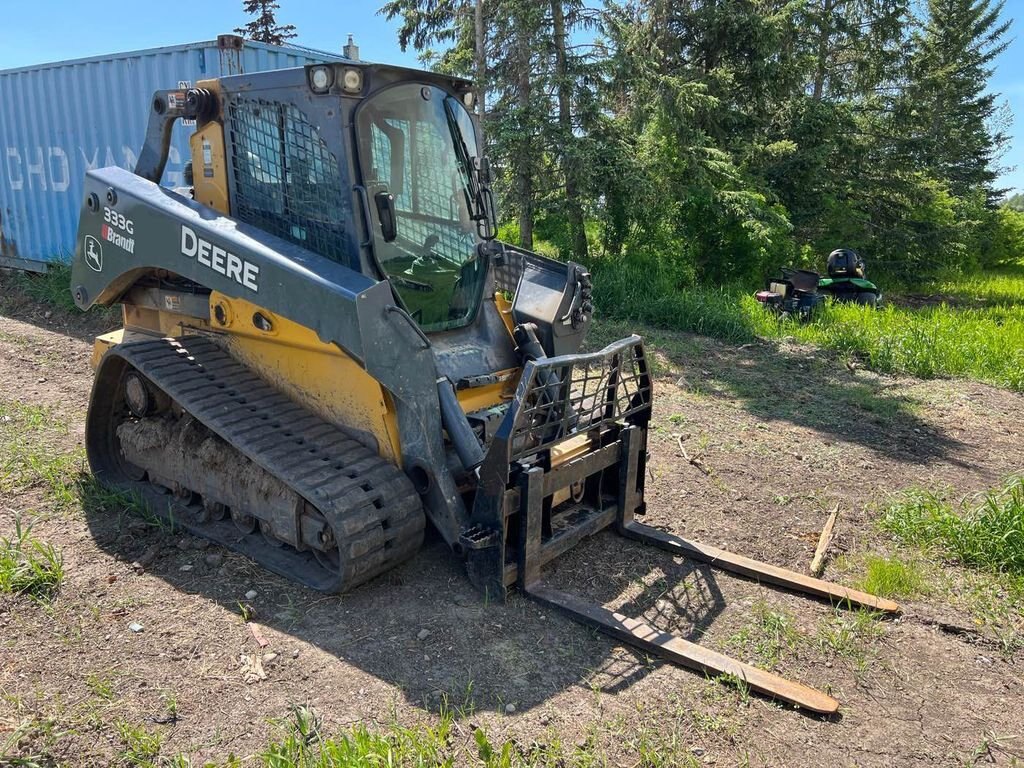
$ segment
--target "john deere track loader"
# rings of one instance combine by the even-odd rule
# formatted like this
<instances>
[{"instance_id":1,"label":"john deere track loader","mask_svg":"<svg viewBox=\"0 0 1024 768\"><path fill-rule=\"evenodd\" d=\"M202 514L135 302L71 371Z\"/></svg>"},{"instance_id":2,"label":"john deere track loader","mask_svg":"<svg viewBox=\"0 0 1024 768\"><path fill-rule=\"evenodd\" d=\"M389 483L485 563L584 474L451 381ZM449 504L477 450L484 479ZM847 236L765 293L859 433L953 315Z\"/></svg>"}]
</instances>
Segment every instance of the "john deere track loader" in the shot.
<instances>
[{"instance_id":1,"label":"john deere track loader","mask_svg":"<svg viewBox=\"0 0 1024 768\"><path fill-rule=\"evenodd\" d=\"M821 712L835 711L833 698L704 649L543 584L542 567L585 537L607 528L670 551L839 601L890 609L893 604L683 540L634 521L644 510L644 478L653 389L640 337L625 338L596 353L579 354L593 311L590 276L580 265L561 263L496 241L489 166L479 149L471 83L431 73L353 62L230 77L153 95L148 131L134 172L111 167L87 173L71 287L77 306L123 304L123 329L97 338L86 437L89 463L100 482L141 494L152 509L292 580L329 593L351 589L410 558L421 544L428 519L465 566L471 582L495 599L513 588L677 663L745 678L752 688ZM187 189L160 187L174 124L194 119Z\"/></svg>"}]
</instances>

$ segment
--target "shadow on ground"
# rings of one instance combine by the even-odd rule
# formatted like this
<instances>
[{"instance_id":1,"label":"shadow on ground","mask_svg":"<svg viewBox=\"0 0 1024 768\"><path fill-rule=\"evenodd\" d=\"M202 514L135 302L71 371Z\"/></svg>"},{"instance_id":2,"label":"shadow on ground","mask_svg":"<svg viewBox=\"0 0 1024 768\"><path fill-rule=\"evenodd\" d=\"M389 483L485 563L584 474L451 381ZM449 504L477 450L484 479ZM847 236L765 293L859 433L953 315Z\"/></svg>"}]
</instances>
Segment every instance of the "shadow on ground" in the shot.
<instances>
[{"instance_id":1,"label":"shadow on ground","mask_svg":"<svg viewBox=\"0 0 1024 768\"><path fill-rule=\"evenodd\" d=\"M259 585L253 621L327 652L343 664L315 664L317 687L341 690L353 685L348 664L396 688L410 705L438 714L445 710L464 717L480 711L523 712L543 706L567 690L579 697L623 692L666 664L514 592L504 603L486 600L471 587L461 563L432 530L420 552L408 562L344 595L323 595L267 572L247 557L213 546L203 546L182 528L138 517L138 510L92 502L88 493L82 509L98 547L113 557L131 562L156 547L161 553L145 568L180 592L200 596L240 615L246 592ZM723 616L727 605L745 603L762 586L722 574L705 564L676 558L606 530L587 540L546 567L545 583L644 621L656 629L699 644L720 620L728 626L744 616L742 608L730 618ZM720 696L741 698L747 694L693 671L691 696L710 686ZM223 563L207 564L206 554L224 554ZM812 719L841 720L800 710L799 715ZM96 482L84 474L82 483ZM258 652L254 642L246 653ZM194 640L182 641L194 650Z\"/></svg>"},{"instance_id":2,"label":"shadow on ground","mask_svg":"<svg viewBox=\"0 0 1024 768\"><path fill-rule=\"evenodd\" d=\"M761 341L736 347L696 335L654 330L647 337L659 386L674 382L699 409L703 399L733 402L769 426L784 425L807 428L838 441L860 445L888 458L919 465L939 458L969 468L961 458L965 444L939 431L919 415L919 403L896 386L896 381L846 364L829 351L777 342ZM602 327L601 339L623 330L626 326Z\"/></svg>"},{"instance_id":3,"label":"shadow on ground","mask_svg":"<svg viewBox=\"0 0 1024 768\"><path fill-rule=\"evenodd\" d=\"M114 558L132 562L155 548L160 552L145 568L181 592L200 595L237 614L246 592L258 584L259 600L254 602L257 623L316 646L400 690L409 703L437 713L444 707L461 712L504 710L510 703L519 712L539 706L565 690L619 692L636 683L660 665L642 653L616 649L616 641L515 593L504 603L485 600L468 582L461 562L434 533L411 561L341 597L320 594L267 572L245 556L227 552L222 564L208 565L205 555L224 551L216 546L203 547L179 525L189 513L178 507L175 525L139 516L138 501L106 493L89 493L96 480L83 474L83 508L90 532L99 547ZM605 532L578 546L573 558L549 567L555 586L645 619L653 625L697 643L726 606L715 572L702 564L673 562L673 557ZM342 666L321 670L325 685L347 673ZM587 563L587 557L611 553L615 562ZM659 571L652 584L638 588L656 567Z\"/></svg>"}]
</instances>

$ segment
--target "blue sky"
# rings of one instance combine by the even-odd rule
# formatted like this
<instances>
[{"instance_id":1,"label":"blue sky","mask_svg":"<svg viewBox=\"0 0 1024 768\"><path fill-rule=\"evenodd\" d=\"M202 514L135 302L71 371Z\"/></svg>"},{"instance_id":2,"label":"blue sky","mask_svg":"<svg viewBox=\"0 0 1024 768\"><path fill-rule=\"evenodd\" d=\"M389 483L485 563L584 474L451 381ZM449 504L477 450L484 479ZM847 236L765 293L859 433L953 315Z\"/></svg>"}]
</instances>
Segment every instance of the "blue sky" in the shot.
<instances>
[{"instance_id":1,"label":"blue sky","mask_svg":"<svg viewBox=\"0 0 1024 768\"><path fill-rule=\"evenodd\" d=\"M221 33L228 32L245 21L241 0L108 0L100 4L80 0L0 0L0 69L24 66L49 61L210 39ZM339 51L349 32L355 35L363 59L416 66L415 52L400 53L396 40L396 26L375 13L382 0L283 0L278 22L296 24L300 35L295 42L309 47ZM1024 0L1006 0L1006 15L1016 19L1010 34L1012 42L999 61L992 89L1003 94L1014 115L1011 144L1002 165L1017 167L1004 175L1002 185L1024 191Z\"/></svg>"}]
</instances>

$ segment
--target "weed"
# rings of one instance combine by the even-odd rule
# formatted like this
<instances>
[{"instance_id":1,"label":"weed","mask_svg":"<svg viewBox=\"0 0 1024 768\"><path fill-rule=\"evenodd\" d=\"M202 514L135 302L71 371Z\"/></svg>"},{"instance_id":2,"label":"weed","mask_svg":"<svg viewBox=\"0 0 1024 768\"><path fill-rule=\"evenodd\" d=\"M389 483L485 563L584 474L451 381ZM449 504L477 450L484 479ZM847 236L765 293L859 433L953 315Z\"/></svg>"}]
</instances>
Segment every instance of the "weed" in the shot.
<instances>
[{"instance_id":1,"label":"weed","mask_svg":"<svg viewBox=\"0 0 1024 768\"><path fill-rule=\"evenodd\" d=\"M911 597L926 591L924 578L917 563L904 561L897 558L887 558L871 554L865 561L866 574L859 586L866 592L881 597Z\"/></svg>"},{"instance_id":2,"label":"weed","mask_svg":"<svg viewBox=\"0 0 1024 768\"><path fill-rule=\"evenodd\" d=\"M748 705L751 698L751 692L748 682L744 679L735 675L726 673L716 678L717 682L727 687L735 690L739 695L740 704Z\"/></svg>"},{"instance_id":3,"label":"weed","mask_svg":"<svg viewBox=\"0 0 1024 768\"><path fill-rule=\"evenodd\" d=\"M58 309L68 312L77 312L70 290L71 276L70 262L64 261L56 261L51 264L45 273L19 273L15 279L15 285L25 296Z\"/></svg>"},{"instance_id":4,"label":"weed","mask_svg":"<svg viewBox=\"0 0 1024 768\"><path fill-rule=\"evenodd\" d=\"M86 681L87 686L93 694L103 699L109 700L113 698L114 694L113 683L109 678L94 673L87 676Z\"/></svg>"},{"instance_id":5,"label":"weed","mask_svg":"<svg viewBox=\"0 0 1024 768\"><path fill-rule=\"evenodd\" d=\"M864 609L851 611L837 608L830 616L819 623L817 634L818 645L824 650L833 654L850 658L861 664L865 661L869 647L883 632L876 613Z\"/></svg>"},{"instance_id":6,"label":"weed","mask_svg":"<svg viewBox=\"0 0 1024 768\"><path fill-rule=\"evenodd\" d=\"M178 720L178 703L176 695L172 690L165 690L160 693L161 700L164 706L166 715L165 716L167 721L174 722Z\"/></svg>"},{"instance_id":7,"label":"weed","mask_svg":"<svg viewBox=\"0 0 1024 768\"><path fill-rule=\"evenodd\" d=\"M941 552L967 565L1014 574L1024 574L1024 476L1010 479L1000 490L991 491L972 500L964 500L956 508L941 495L923 490L912 490L905 493L885 510L880 521L882 527L903 543Z\"/></svg>"},{"instance_id":8,"label":"weed","mask_svg":"<svg viewBox=\"0 0 1024 768\"><path fill-rule=\"evenodd\" d=\"M56 418L48 409L12 401L0 401L0 492L15 492L34 487L43 487L50 498L60 507L68 507L75 501L74 480L84 458L81 451L68 452L56 445L68 432L67 424Z\"/></svg>"},{"instance_id":9,"label":"weed","mask_svg":"<svg viewBox=\"0 0 1024 768\"><path fill-rule=\"evenodd\" d=\"M322 732L320 720L309 707L295 707L291 720L284 724L285 736L279 741L272 743L260 756L266 765L285 765L304 768L318 766L408 765L413 766L455 766L454 758L450 754L449 736L452 722L450 718L444 716L436 727L405 728L396 724L383 733L372 732L363 724L356 725L349 733L327 738Z\"/></svg>"},{"instance_id":10,"label":"weed","mask_svg":"<svg viewBox=\"0 0 1024 768\"><path fill-rule=\"evenodd\" d=\"M59 552L51 545L41 542L31 535L31 525L23 525L20 515L15 517L15 529L12 537L0 537L0 592L26 595L41 601L51 600L59 588L64 578L63 559Z\"/></svg>"},{"instance_id":11,"label":"weed","mask_svg":"<svg viewBox=\"0 0 1024 768\"><path fill-rule=\"evenodd\" d=\"M76 493L86 513L101 513L106 516L117 515L120 527L126 517L140 519L151 527L166 533L175 533L177 527L173 516L168 508L168 518L155 514L140 494L103 485L91 474L81 473L76 480Z\"/></svg>"},{"instance_id":12,"label":"weed","mask_svg":"<svg viewBox=\"0 0 1024 768\"><path fill-rule=\"evenodd\" d=\"M240 601L236 603L240 611L240 614L243 620L243 622L248 623L253 616L253 611L251 606Z\"/></svg>"},{"instance_id":13,"label":"weed","mask_svg":"<svg viewBox=\"0 0 1024 768\"><path fill-rule=\"evenodd\" d=\"M0 766L15 768L36 768L50 762L42 756L24 752L24 743L30 741L39 733L39 723L29 716L12 728L10 734L0 737Z\"/></svg>"},{"instance_id":14,"label":"weed","mask_svg":"<svg viewBox=\"0 0 1024 768\"><path fill-rule=\"evenodd\" d=\"M770 668L779 662L785 650L794 648L800 638L800 632L796 629L792 616L780 610L773 610L765 601L759 601L752 609L753 618L751 623L729 638L728 645L747 651L754 656L757 663Z\"/></svg>"},{"instance_id":15,"label":"weed","mask_svg":"<svg viewBox=\"0 0 1024 768\"><path fill-rule=\"evenodd\" d=\"M123 745L122 760L127 766L138 766L138 768L150 768L159 756L163 742L163 738L161 734L148 731L144 727L130 724L120 720L116 725L118 733Z\"/></svg>"},{"instance_id":16,"label":"weed","mask_svg":"<svg viewBox=\"0 0 1024 768\"><path fill-rule=\"evenodd\" d=\"M78 315L82 314L75 304L71 292L71 265L67 258L51 261L45 273L20 272L13 276L12 281L14 289L23 296L37 302L44 304L65 314ZM94 306L87 311L89 315L104 321L115 322L120 311L119 307L108 307Z\"/></svg>"}]
</instances>

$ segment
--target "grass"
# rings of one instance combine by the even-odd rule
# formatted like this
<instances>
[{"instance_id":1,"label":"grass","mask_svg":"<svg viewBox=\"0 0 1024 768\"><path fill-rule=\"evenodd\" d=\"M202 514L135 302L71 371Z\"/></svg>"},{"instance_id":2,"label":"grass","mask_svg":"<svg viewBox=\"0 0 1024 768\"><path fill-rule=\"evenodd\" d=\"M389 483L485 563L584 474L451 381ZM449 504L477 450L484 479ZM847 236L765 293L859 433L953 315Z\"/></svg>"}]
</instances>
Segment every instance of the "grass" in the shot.
<instances>
[{"instance_id":1,"label":"grass","mask_svg":"<svg viewBox=\"0 0 1024 768\"><path fill-rule=\"evenodd\" d=\"M974 378L1017 391L1024 391L1024 265L1005 268L978 276L926 286L947 300L916 309L891 303L878 310L851 304L829 304L809 323L780 319L763 309L746 286L677 288L644 269L628 265L594 267L597 307L605 317L702 334L737 343L749 342L759 338L778 340L786 338L831 349L844 357L853 358L879 372L909 374L923 378L958 376Z\"/></svg>"},{"instance_id":2,"label":"grass","mask_svg":"<svg viewBox=\"0 0 1024 768\"><path fill-rule=\"evenodd\" d=\"M487 768L583 768L607 764L599 748L590 743L566 749L556 738L546 743L535 742L524 747L512 741L493 742L483 729L470 725L468 733L446 712L434 726L420 725L408 727L393 723L382 729L372 729L361 723L343 733L331 735L324 734L320 719L312 709L304 707L293 707L292 717L283 724L284 736L270 744L257 758L258 763L269 768L352 768L364 766L401 766L429 768L463 765L478 765ZM642 765L657 766L676 765L681 758L646 739L637 749L646 755Z\"/></svg>"},{"instance_id":3,"label":"grass","mask_svg":"<svg viewBox=\"0 0 1024 768\"><path fill-rule=\"evenodd\" d=\"M865 561L866 575L858 586L864 591L880 597L911 597L926 592L925 578L921 570L915 562L869 554Z\"/></svg>"},{"instance_id":4,"label":"grass","mask_svg":"<svg viewBox=\"0 0 1024 768\"><path fill-rule=\"evenodd\" d=\"M817 643L822 650L833 655L851 658L860 665L865 665L871 643L883 634L883 630L877 613L863 609L850 611L836 608L833 613L819 623L816 635Z\"/></svg>"},{"instance_id":5,"label":"grass","mask_svg":"<svg viewBox=\"0 0 1024 768\"><path fill-rule=\"evenodd\" d=\"M967 565L1015 575L1024 575L1024 476L1009 479L1002 488L953 504L942 494L916 489L904 493L883 512L880 523L883 529L891 533L902 543L937 552Z\"/></svg>"},{"instance_id":6,"label":"grass","mask_svg":"<svg viewBox=\"0 0 1024 768\"><path fill-rule=\"evenodd\" d=\"M23 525L20 517L16 517L14 534L8 537L0 537L0 593L21 594L42 601L50 600L59 589L64 577L63 559L58 551L51 545L40 541L31 535L31 526Z\"/></svg>"},{"instance_id":7,"label":"grass","mask_svg":"<svg viewBox=\"0 0 1024 768\"><path fill-rule=\"evenodd\" d=\"M796 629L794 617L784 611L774 609L763 600L753 604L751 621L738 632L730 637L726 644L731 648L743 651L744 655L753 659L755 663L766 668L772 668L778 663L786 651L795 648L801 638L800 632Z\"/></svg>"},{"instance_id":8,"label":"grass","mask_svg":"<svg viewBox=\"0 0 1024 768\"><path fill-rule=\"evenodd\" d=\"M66 440L68 426L47 408L11 401L0 400L0 493L11 493L41 486L58 508L66 508L76 502L75 483L83 465L84 457L81 451L68 451L60 444Z\"/></svg>"},{"instance_id":9,"label":"grass","mask_svg":"<svg viewBox=\"0 0 1024 768\"><path fill-rule=\"evenodd\" d=\"M573 746L563 744L556 731L549 728L542 741L493 740L484 729L457 719L449 712L444 712L434 725L420 724L405 726L394 720L386 724L360 723L333 734L326 731L319 715L309 706L293 706L290 718L274 723L281 733L256 754L241 759L232 755L219 762L193 762L188 755L168 750L169 731L119 719L112 724L118 751L115 765L136 768L240 768L244 765L268 768L361 768L368 766L403 768L452 768L469 764L483 768L596 768L610 765L596 732ZM689 741L678 728L659 722L626 729L609 723L609 738L620 740L641 765L651 768L682 766L696 768L702 763L688 750ZM45 753L26 757L17 746L28 734L53 725L27 719L6 744L0 739L0 765L48 765L52 763ZM727 727L721 722L706 722L705 733ZM744 690L745 682L735 681Z\"/></svg>"},{"instance_id":10,"label":"grass","mask_svg":"<svg viewBox=\"0 0 1024 768\"><path fill-rule=\"evenodd\" d=\"M117 725L117 731L122 743L122 751L120 756L123 764L140 768L156 767L164 739L160 732L152 732L141 726L119 721Z\"/></svg>"},{"instance_id":11,"label":"grass","mask_svg":"<svg viewBox=\"0 0 1024 768\"><path fill-rule=\"evenodd\" d=\"M32 299L69 313L78 311L70 291L71 277L71 266L69 261L56 261L51 263L46 273L38 273L20 272L15 275L15 286L20 289L23 294Z\"/></svg>"}]
</instances>

